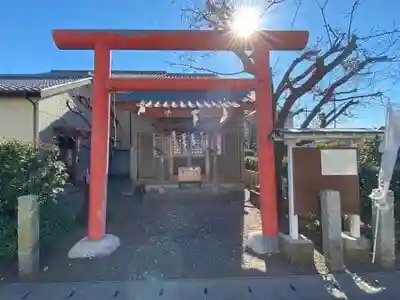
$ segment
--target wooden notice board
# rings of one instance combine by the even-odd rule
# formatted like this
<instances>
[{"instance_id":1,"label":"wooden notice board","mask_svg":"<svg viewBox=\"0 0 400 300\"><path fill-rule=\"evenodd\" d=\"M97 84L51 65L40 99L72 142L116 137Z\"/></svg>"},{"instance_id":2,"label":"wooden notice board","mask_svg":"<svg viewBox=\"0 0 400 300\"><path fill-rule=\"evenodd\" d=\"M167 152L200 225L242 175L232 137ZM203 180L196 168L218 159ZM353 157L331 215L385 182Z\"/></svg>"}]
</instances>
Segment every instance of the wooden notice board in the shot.
<instances>
[{"instance_id":1,"label":"wooden notice board","mask_svg":"<svg viewBox=\"0 0 400 300\"><path fill-rule=\"evenodd\" d=\"M347 150L342 152L334 151L325 151L329 149L323 149L312 147L297 147L293 149L293 169L294 191L294 206L296 214L302 216L306 216L310 213L319 213L320 209L319 199L318 195L320 190L329 189L340 191L341 201L341 208L342 214L359 214L359 178L357 168L357 148L333 148L328 150ZM350 158L349 155L355 158L355 162ZM337 160L332 159L334 154Z\"/></svg>"}]
</instances>

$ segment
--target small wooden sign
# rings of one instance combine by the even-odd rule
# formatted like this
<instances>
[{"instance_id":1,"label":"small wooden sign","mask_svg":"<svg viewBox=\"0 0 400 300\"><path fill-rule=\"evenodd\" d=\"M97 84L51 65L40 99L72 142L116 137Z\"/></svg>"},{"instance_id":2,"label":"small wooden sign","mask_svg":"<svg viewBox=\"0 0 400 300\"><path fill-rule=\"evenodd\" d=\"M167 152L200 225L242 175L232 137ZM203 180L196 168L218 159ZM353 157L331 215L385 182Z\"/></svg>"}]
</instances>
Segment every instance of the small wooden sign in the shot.
<instances>
[{"instance_id":1,"label":"small wooden sign","mask_svg":"<svg viewBox=\"0 0 400 300\"><path fill-rule=\"evenodd\" d=\"M320 209L318 195L321 190L328 189L339 191L341 199L341 208L342 214L359 214L360 207L359 194L359 182L357 158L358 154L356 148L339 148L323 149L311 147L297 147L293 149L293 176L295 213L301 216L306 216L310 213L319 213Z\"/></svg>"},{"instance_id":2,"label":"small wooden sign","mask_svg":"<svg viewBox=\"0 0 400 300\"><path fill-rule=\"evenodd\" d=\"M197 166L195 167L179 167L178 170L178 181L181 182L197 182L201 181L201 168Z\"/></svg>"}]
</instances>

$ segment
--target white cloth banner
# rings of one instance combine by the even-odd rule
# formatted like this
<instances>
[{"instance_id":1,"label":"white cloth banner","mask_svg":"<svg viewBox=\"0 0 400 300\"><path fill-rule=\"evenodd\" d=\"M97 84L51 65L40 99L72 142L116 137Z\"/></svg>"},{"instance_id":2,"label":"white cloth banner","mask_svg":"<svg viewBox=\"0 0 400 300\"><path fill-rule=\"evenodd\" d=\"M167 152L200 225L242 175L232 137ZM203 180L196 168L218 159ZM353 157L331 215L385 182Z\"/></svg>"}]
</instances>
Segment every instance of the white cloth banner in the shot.
<instances>
[{"instance_id":1,"label":"white cloth banner","mask_svg":"<svg viewBox=\"0 0 400 300\"><path fill-rule=\"evenodd\" d=\"M379 150L382 154L381 165L378 180L378 186L382 193L385 198L389 189L395 165L397 160L398 154L398 150L400 146L400 113L395 111L392 106L388 103L387 112L387 117L385 130L385 134L381 144Z\"/></svg>"},{"instance_id":2,"label":"white cloth banner","mask_svg":"<svg viewBox=\"0 0 400 300\"><path fill-rule=\"evenodd\" d=\"M372 261L374 264L376 256L376 251L378 236L378 230L379 220L381 212L390 210L391 208L387 200L387 196L390 186L394 169L398 156L398 152L400 145L400 113L395 111L389 103L387 109L387 114L384 138L383 139L380 145L379 150L382 154L381 164L378 179L378 188L373 190L369 197L373 200L373 204L377 209L376 220L374 225L375 229L374 237Z\"/></svg>"}]
</instances>

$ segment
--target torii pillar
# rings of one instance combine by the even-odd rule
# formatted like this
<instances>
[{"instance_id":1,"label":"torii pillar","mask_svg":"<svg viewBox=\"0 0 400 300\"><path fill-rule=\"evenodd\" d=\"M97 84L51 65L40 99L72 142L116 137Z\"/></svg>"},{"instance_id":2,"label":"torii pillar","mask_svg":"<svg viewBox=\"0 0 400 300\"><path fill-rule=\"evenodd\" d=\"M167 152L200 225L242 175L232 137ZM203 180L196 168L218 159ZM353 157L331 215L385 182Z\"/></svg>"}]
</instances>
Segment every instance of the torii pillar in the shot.
<instances>
[{"instance_id":1,"label":"torii pillar","mask_svg":"<svg viewBox=\"0 0 400 300\"><path fill-rule=\"evenodd\" d=\"M308 40L308 31L257 31L249 39L236 38L232 32L216 31L187 31L183 30L173 31L91 30L53 30L53 38L59 49L94 50L94 72L92 114L89 213L88 235L77 243L68 254L71 258L109 255L121 245L118 237L105 233L106 218L108 162L110 119L110 92L143 91L148 90L199 91L255 91L258 123L258 144L260 191L260 200L262 223L262 234L257 239L262 246L261 253L278 253L278 220L273 141L269 137L273 128L274 118L272 114L272 97L269 52L275 50L303 50ZM212 78L170 78L166 79L148 78L110 78L110 56L112 50L131 50L208 51L218 50L227 51L253 51L255 78L228 79Z\"/></svg>"},{"instance_id":2,"label":"torii pillar","mask_svg":"<svg viewBox=\"0 0 400 300\"><path fill-rule=\"evenodd\" d=\"M257 87L255 91L257 124L257 147L259 180L260 204L260 209L262 224L262 236L260 236L254 241L249 241L257 244L253 246L253 250L262 254L271 254L279 252L277 236L279 235L278 222L277 196L275 170L274 143L270 137L274 126L273 110L274 101L272 101L272 76L270 70L270 53L265 48L265 44L260 42L256 45L253 53L254 55L255 75L257 82Z\"/></svg>"}]
</instances>

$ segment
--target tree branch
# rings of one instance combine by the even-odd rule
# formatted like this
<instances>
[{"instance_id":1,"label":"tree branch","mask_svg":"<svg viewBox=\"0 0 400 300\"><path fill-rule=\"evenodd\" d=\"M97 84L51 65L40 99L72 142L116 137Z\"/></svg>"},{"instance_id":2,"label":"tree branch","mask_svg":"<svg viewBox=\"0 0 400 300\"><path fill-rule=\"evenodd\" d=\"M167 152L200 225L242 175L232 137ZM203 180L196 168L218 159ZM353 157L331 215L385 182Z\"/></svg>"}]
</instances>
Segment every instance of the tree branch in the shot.
<instances>
[{"instance_id":1,"label":"tree branch","mask_svg":"<svg viewBox=\"0 0 400 300\"><path fill-rule=\"evenodd\" d=\"M354 16L356 11L356 9L360 3L360 0L355 0L353 3L350 13L349 22L347 33L348 38L350 38L351 37L353 32L352 33L352 28Z\"/></svg>"},{"instance_id":2,"label":"tree branch","mask_svg":"<svg viewBox=\"0 0 400 300\"><path fill-rule=\"evenodd\" d=\"M370 98L381 97L382 93L380 91L372 93L363 95L357 95L351 96L344 98L334 99L329 97L330 93L325 94L324 96L318 103L311 111L310 113L303 122L301 126L301 128L307 128L312 121L322 109L323 106L328 103L335 102L340 102L344 103L343 106L344 106L348 103L353 102L359 104L361 99L366 99ZM335 113L335 115L338 108L334 108L331 112L326 115L326 118ZM345 108L344 110L340 110L341 114L342 113L347 110Z\"/></svg>"},{"instance_id":3,"label":"tree branch","mask_svg":"<svg viewBox=\"0 0 400 300\"><path fill-rule=\"evenodd\" d=\"M91 128L91 123L85 116L76 106L74 107L72 107L71 103L67 99L66 104L67 108L73 113L81 117L82 120L87 124L88 128Z\"/></svg>"},{"instance_id":4,"label":"tree branch","mask_svg":"<svg viewBox=\"0 0 400 300\"><path fill-rule=\"evenodd\" d=\"M282 94L286 89L290 89L293 88L293 82L290 77L291 73L294 71L297 66L305 60L317 55L320 52L317 50L311 50L304 52L301 56L295 59L290 65L283 76L275 91L275 99L279 99ZM307 73L312 71L312 66L302 74ZM298 80L300 79L296 79L294 80Z\"/></svg>"},{"instance_id":5,"label":"tree branch","mask_svg":"<svg viewBox=\"0 0 400 300\"><path fill-rule=\"evenodd\" d=\"M363 99L370 98L379 97L383 96L383 93L379 91L374 93L363 95L356 95L343 98L336 98L332 101L337 102L342 102L357 99Z\"/></svg>"},{"instance_id":6,"label":"tree branch","mask_svg":"<svg viewBox=\"0 0 400 300\"><path fill-rule=\"evenodd\" d=\"M278 117L277 126L282 127L291 109L295 102L305 94L311 91L324 77L324 76L330 72L338 66L348 57L349 57L356 48L356 39L357 38L353 37L349 44L345 47L343 51L334 59L329 64L325 65L324 61L324 57L318 57L315 63L315 69L311 76L300 86L293 89L291 93L286 100L280 112Z\"/></svg>"},{"instance_id":7,"label":"tree branch","mask_svg":"<svg viewBox=\"0 0 400 300\"><path fill-rule=\"evenodd\" d=\"M178 63L171 63L170 66L173 67L178 67L196 70L197 71L207 72L218 75L231 76L243 74L246 71L241 71L229 73L220 72L206 68L201 67L197 67L190 64Z\"/></svg>"},{"instance_id":8,"label":"tree branch","mask_svg":"<svg viewBox=\"0 0 400 300\"><path fill-rule=\"evenodd\" d=\"M394 36L400 33L400 27L390 30L385 30L361 37L355 35L355 18L362 0L352 0L349 7L348 23L344 25L343 30L338 27L333 27L329 22L327 13L329 0L314 0L319 10L326 34L317 40L317 44L311 49L307 49L291 62L273 91L273 100L276 108L281 107L275 126L282 127L295 104L308 94L318 100L312 109L310 114L303 123L301 127L308 126L310 123L326 104L330 103L334 100L340 104L332 114L328 114L328 122L332 122L332 118L336 118L338 113L344 113L348 108L374 97L382 96L382 92L375 92L375 86L379 80L378 76L379 70L374 67L383 62L394 62L397 57L394 46L399 39ZM206 6L205 11L192 12L193 18L208 24L208 28L219 29L229 29L234 11L234 1L224 0L206 0ZM255 66L251 54L243 51L233 52L243 64L243 71L254 75ZM202 67L179 64L182 66L223 75L236 75L241 73L222 74ZM377 42L375 50L368 42L373 39L377 40L388 37L388 43ZM269 0L265 7L268 11L273 5L284 2L284 0ZM301 0L298 0L292 23L300 13L299 9ZM367 84L369 89L362 92Z\"/></svg>"},{"instance_id":9,"label":"tree branch","mask_svg":"<svg viewBox=\"0 0 400 300\"><path fill-rule=\"evenodd\" d=\"M336 113L334 113L330 119L326 118L325 125L325 127L329 126L330 124L336 120L341 116L352 106L354 106L360 104L360 101L358 100L352 100L342 105Z\"/></svg>"}]
</instances>

